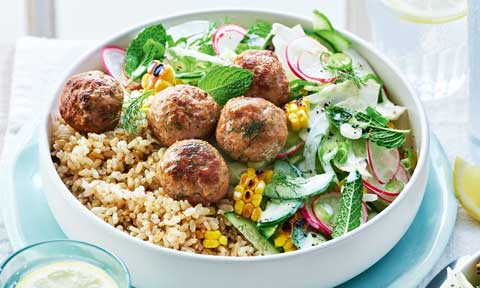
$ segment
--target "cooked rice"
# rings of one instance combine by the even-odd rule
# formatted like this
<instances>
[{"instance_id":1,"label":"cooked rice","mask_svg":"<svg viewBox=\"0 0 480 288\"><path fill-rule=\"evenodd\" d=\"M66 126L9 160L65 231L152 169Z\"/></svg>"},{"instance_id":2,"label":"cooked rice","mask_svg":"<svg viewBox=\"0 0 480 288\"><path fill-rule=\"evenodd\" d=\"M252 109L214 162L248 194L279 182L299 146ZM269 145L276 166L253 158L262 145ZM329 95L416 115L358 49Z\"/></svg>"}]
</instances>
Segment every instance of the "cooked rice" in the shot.
<instances>
[{"instance_id":1,"label":"cooked rice","mask_svg":"<svg viewBox=\"0 0 480 288\"><path fill-rule=\"evenodd\" d=\"M249 256L259 254L226 220L222 213L233 210L233 203L231 193L213 208L199 204L193 207L186 201L177 201L164 194L156 175L159 162L165 151L145 128L140 136L128 136L120 129L100 134L90 133L86 136L77 132L61 120L53 122L52 157L58 173L65 184L81 203L104 221L118 229L134 237L173 249L204 254L234 256ZM212 249L203 248L201 236L205 230L219 230L228 237L228 245Z\"/></svg>"}]
</instances>

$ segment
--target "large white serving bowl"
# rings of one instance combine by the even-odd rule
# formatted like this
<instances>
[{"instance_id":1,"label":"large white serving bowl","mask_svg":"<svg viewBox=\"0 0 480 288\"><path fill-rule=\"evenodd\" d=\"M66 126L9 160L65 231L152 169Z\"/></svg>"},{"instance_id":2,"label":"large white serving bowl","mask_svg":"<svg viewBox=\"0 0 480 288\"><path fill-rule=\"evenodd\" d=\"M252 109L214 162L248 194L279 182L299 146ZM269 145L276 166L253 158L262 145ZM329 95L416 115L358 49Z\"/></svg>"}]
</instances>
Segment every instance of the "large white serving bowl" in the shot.
<instances>
[{"instance_id":1,"label":"large white serving bowl","mask_svg":"<svg viewBox=\"0 0 480 288\"><path fill-rule=\"evenodd\" d=\"M132 273L134 285L141 288L176 287L331 287L347 280L367 269L387 253L403 236L416 214L423 197L428 171L428 150L429 134L425 113L418 98L399 71L388 60L373 49L369 44L346 32L340 31L351 39L355 49L365 57L384 82L392 101L407 107L412 130L415 136L413 140L419 152L418 165L410 181L397 199L379 215L357 229L345 235L315 247L290 253L258 257L228 257L191 254L161 247L132 237L105 223L86 208L71 194L56 172L50 156L50 138L52 118L58 114L58 98L64 82L72 75L94 69L101 69L100 50L107 45L118 45L126 47L132 37L148 24L161 23L168 27L192 20L204 19L222 22L226 17L235 23L247 26L260 19L292 26L299 23L306 28L311 27L310 20L299 16L261 11L233 9L227 10L209 11L178 15L148 22L123 32L102 43L82 56L75 64L62 75L51 101L50 109L43 119L40 129L40 156L41 170L49 204L56 219L69 238L92 243L108 249L123 259Z\"/></svg>"}]
</instances>

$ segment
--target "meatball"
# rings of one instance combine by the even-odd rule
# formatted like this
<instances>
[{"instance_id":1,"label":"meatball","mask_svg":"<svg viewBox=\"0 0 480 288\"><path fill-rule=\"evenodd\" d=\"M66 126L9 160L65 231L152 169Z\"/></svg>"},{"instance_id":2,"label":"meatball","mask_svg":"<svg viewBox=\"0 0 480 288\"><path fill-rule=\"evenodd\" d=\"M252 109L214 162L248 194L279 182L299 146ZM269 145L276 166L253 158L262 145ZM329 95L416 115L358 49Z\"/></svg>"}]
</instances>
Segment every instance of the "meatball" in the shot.
<instances>
[{"instance_id":1,"label":"meatball","mask_svg":"<svg viewBox=\"0 0 480 288\"><path fill-rule=\"evenodd\" d=\"M289 97L289 84L284 70L280 62L274 52L267 50L247 50L236 57L235 64L254 73L253 81L251 86L244 96L249 97L254 97L263 98L273 103L278 106L280 106L287 102Z\"/></svg>"},{"instance_id":2,"label":"meatball","mask_svg":"<svg viewBox=\"0 0 480 288\"><path fill-rule=\"evenodd\" d=\"M160 182L165 192L174 199L181 200L187 200L193 205L200 203L207 205L217 202L227 194L229 186L230 172L226 163L216 148L202 140L191 139L187 140L178 141L167 149L160 164L158 173Z\"/></svg>"},{"instance_id":3,"label":"meatball","mask_svg":"<svg viewBox=\"0 0 480 288\"><path fill-rule=\"evenodd\" d=\"M179 140L196 138L199 139L207 139L214 131L220 112L220 108L213 98L204 91L197 87L186 85L179 85L165 89L155 95L147 114L148 124L153 133L162 145L169 146Z\"/></svg>"},{"instance_id":4,"label":"meatball","mask_svg":"<svg viewBox=\"0 0 480 288\"><path fill-rule=\"evenodd\" d=\"M239 97L231 99L227 102L222 111L216 131L216 139L219 146L234 159L245 162L256 162L273 159L284 146L288 135L287 122L285 112L268 101L261 98L255 98Z\"/></svg>"},{"instance_id":5,"label":"meatball","mask_svg":"<svg viewBox=\"0 0 480 288\"><path fill-rule=\"evenodd\" d=\"M91 71L72 76L66 83L63 88L60 99L60 113L65 122L79 132L88 133L100 133L114 129L118 123L121 111L124 92L122 85L116 80L100 71Z\"/></svg>"}]
</instances>

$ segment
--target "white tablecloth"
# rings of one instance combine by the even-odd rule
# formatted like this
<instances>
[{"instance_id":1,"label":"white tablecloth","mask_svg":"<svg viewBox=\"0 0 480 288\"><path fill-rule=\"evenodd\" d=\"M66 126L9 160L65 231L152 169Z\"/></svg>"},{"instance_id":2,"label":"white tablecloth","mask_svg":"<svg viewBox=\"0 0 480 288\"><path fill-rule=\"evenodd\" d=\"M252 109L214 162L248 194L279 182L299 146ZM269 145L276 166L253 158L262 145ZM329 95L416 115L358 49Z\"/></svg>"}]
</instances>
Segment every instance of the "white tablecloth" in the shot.
<instances>
[{"instance_id":1,"label":"white tablecloth","mask_svg":"<svg viewBox=\"0 0 480 288\"><path fill-rule=\"evenodd\" d=\"M12 49L7 47L0 47L0 149L2 149L3 135L11 139L22 125L31 118L33 113L43 106L46 98L51 96L51 89L61 72L79 55L94 43L87 42L50 40L28 37L17 40L12 68ZM467 109L466 92L461 90L456 97L425 103L431 127L439 138L451 160L458 155L470 160L469 145L466 126L468 120ZM467 254L480 250L480 224L467 215L463 209L459 207L455 229L445 252L436 266L424 281L428 281L434 273L454 259ZM4 258L10 251L5 230L0 222L0 260ZM9 114L8 129L6 130L5 122ZM11 82L11 93L8 92Z\"/></svg>"}]
</instances>

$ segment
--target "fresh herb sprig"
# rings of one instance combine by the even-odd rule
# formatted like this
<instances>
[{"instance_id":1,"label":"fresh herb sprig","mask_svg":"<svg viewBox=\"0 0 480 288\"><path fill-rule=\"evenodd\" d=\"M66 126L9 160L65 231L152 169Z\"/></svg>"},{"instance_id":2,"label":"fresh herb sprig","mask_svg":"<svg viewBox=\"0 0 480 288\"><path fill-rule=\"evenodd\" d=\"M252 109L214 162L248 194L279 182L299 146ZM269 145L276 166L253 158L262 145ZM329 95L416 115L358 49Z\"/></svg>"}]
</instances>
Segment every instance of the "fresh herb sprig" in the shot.
<instances>
[{"instance_id":1,"label":"fresh herb sprig","mask_svg":"<svg viewBox=\"0 0 480 288\"><path fill-rule=\"evenodd\" d=\"M339 206L340 206L334 229L331 237L336 238L345 234L360 226L361 213L363 190L362 178L359 172L355 171L350 174L345 180L345 182L342 188Z\"/></svg>"},{"instance_id":2,"label":"fresh herb sprig","mask_svg":"<svg viewBox=\"0 0 480 288\"><path fill-rule=\"evenodd\" d=\"M235 52L239 54L247 50L252 49L257 50L261 49L263 50L268 48L273 37L273 35L271 32L272 28L272 24L266 22L262 22L260 21L250 27L245 35L241 41L238 45Z\"/></svg>"},{"instance_id":3,"label":"fresh herb sprig","mask_svg":"<svg viewBox=\"0 0 480 288\"><path fill-rule=\"evenodd\" d=\"M324 52L320 54L321 63L324 69L332 73L335 79L334 83L341 83L350 80L360 89L361 87L366 86L366 81L364 77L359 76L356 70L356 68L351 65L341 67L333 65L328 64L330 57L335 54L328 52ZM346 58L349 56L345 54Z\"/></svg>"},{"instance_id":4,"label":"fresh herb sprig","mask_svg":"<svg viewBox=\"0 0 480 288\"><path fill-rule=\"evenodd\" d=\"M314 93L321 91L326 85L320 83L307 81L299 79L296 79L289 82L290 98L290 100L292 100L307 96Z\"/></svg>"},{"instance_id":5,"label":"fresh herb sprig","mask_svg":"<svg viewBox=\"0 0 480 288\"><path fill-rule=\"evenodd\" d=\"M401 130L388 127L389 120L385 118L372 107L368 107L366 113L355 111L338 106L330 106L326 108L326 115L331 123L338 128L344 123L348 123L362 128L363 133L362 137L368 139L378 145L387 148L398 148L405 144L407 137L411 130Z\"/></svg>"},{"instance_id":6,"label":"fresh herb sprig","mask_svg":"<svg viewBox=\"0 0 480 288\"><path fill-rule=\"evenodd\" d=\"M152 95L153 95L154 91L152 90L147 90L143 92L143 93L136 97L128 100L124 105L124 109L120 118L119 126L124 129L127 134L136 135L139 131L138 123L145 119L145 113L141 110L145 100Z\"/></svg>"}]
</instances>

